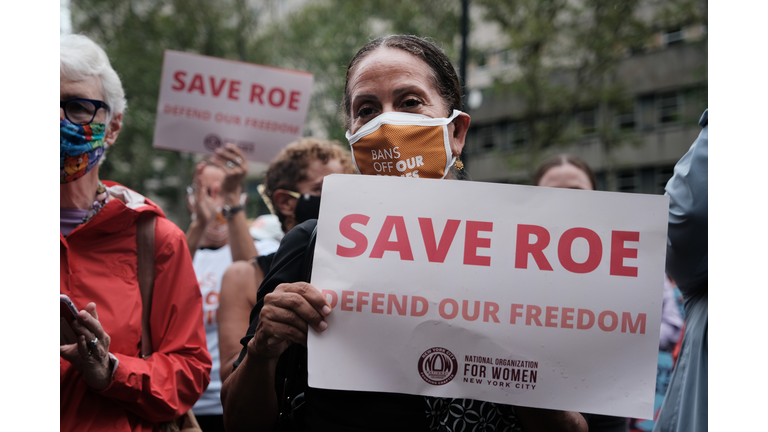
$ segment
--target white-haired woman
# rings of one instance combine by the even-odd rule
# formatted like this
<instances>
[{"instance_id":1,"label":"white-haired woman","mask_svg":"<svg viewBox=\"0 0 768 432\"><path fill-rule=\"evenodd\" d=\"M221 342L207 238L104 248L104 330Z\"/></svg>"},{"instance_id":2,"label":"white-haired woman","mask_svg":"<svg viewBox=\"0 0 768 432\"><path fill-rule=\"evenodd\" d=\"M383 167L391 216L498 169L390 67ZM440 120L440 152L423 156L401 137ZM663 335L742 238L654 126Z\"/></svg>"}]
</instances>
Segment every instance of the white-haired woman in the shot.
<instances>
[{"instance_id":1,"label":"white-haired woman","mask_svg":"<svg viewBox=\"0 0 768 432\"><path fill-rule=\"evenodd\" d=\"M60 427L62 431L104 430L117 431L158 431L160 422L173 421L189 410L208 384L211 359L207 351L202 316L202 301L190 260L183 232L167 219L156 204L124 186L99 179L98 172L106 147L114 144L119 134L126 102L120 80L102 49L84 35L67 35L60 40L60 293L68 296L79 310L75 319L67 323L74 333L74 342L60 346ZM154 237L154 248L148 247L141 256L148 259L149 280L154 287L153 295L143 302L138 279L137 227L140 219ZM146 323L142 324L143 309L149 310ZM154 353L144 359L141 353Z\"/></svg>"}]
</instances>

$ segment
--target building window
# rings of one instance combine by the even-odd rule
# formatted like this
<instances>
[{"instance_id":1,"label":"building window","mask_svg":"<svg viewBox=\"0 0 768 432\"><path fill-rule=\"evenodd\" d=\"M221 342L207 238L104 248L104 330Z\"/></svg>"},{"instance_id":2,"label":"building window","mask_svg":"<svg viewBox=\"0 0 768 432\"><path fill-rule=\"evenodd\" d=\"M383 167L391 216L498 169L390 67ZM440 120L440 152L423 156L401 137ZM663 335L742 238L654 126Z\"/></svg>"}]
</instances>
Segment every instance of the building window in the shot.
<instances>
[{"instance_id":1,"label":"building window","mask_svg":"<svg viewBox=\"0 0 768 432\"><path fill-rule=\"evenodd\" d=\"M597 110L594 108L578 111L576 114L577 120L581 134L586 135L593 134L596 132L597 116Z\"/></svg>"},{"instance_id":2,"label":"building window","mask_svg":"<svg viewBox=\"0 0 768 432\"><path fill-rule=\"evenodd\" d=\"M620 170L615 173L616 185L616 191L620 192L654 194L664 194L664 188L671 177L673 173L673 166L648 166L630 169Z\"/></svg>"},{"instance_id":3,"label":"building window","mask_svg":"<svg viewBox=\"0 0 768 432\"><path fill-rule=\"evenodd\" d=\"M510 123L510 131L512 148L515 149L523 147L527 145L528 139L528 130L524 121L520 121Z\"/></svg>"},{"instance_id":4,"label":"building window","mask_svg":"<svg viewBox=\"0 0 768 432\"><path fill-rule=\"evenodd\" d=\"M695 87L689 88L682 92L681 98L684 102L684 105L681 110L681 121L694 124L698 122L698 120L703 112L707 108L708 100L708 90L706 86L699 86Z\"/></svg>"},{"instance_id":5,"label":"building window","mask_svg":"<svg viewBox=\"0 0 768 432\"><path fill-rule=\"evenodd\" d=\"M464 151L468 154L474 154L479 152L478 135L478 128L471 127L467 132L466 143Z\"/></svg>"},{"instance_id":6,"label":"building window","mask_svg":"<svg viewBox=\"0 0 768 432\"><path fill-rule=\"evenodd\" d=\"M638 126L644 130L650 130L656 126L656 100L654 94L647 94L639 97L637 101L637 115L636 119Z\"/></svg>"},{"instance_id":7,"label":"building window","mask_svg":"<svg viewBox=\"0 0 768 432\"><path fill-rule=\"evenodd\" d=\"M616 175L617 185L617 192L636 192L638 188L639 179L635 170L626 170L622 171L618 171Z\"/></svg>"},{"instance_id":8,"label":"building window","mask_svg":"<svg viewBox=\"0 0 768 432\"><path fill-rule=\"evenodd\" d=\"M673 92L661 94L658 96L659 123L671 123L679 120L680 112L679 102L677 93Z\"/></svg>"},{"instance_id":9,"label":"building window","mask_svg":"<svg viewBox=\"0 0 768 432\"><path fill-rule=\"evenodd\" d=\"M616 124L620 130L631 130L635 129L636 125L636 116L634 103L630 106L619 110L616 116Z\"/></svg>"},{"instance_id":10,"label":"building window","mask_svg":"<svg viewBox=\"0 0 768 432\"><path fill-rule=\"evenodd\" d=\"M660 194L664 194L666 185L670 179L673 175L674 171L674 166L666 166L657 168L656 173L657 178L656 185L655 193Z\"/></svg>"},{"instance_id":11,"label":"building window","mask_svg":"<svg viewBox=\"0 0 768 432\"><path fill-rule=\"evenodd\" d=\"M514 122L507 121L494 124L471 127L467 134L465 150L468 154L481 154L490 152L496 150L510 150L515 148L515 143L512 134ZM518 135L518 139L523 137Z\"/></svg>"},{"instance_id":12,"label":"building window","mask_svg":"<svg viewBox=\"0 0 768 432\"><path fill-rule=\"evenodd\" d=\"M657 171L655 167L643 167L638 170L639 174L640 186L637 192L642 193L649 194L656 193L656 189L655 184Z\"/></svg>"},{"instance_id":13,"label":"building window","mask_svg":"<svg viewBox=\"0 0 768 432\"><path fill-rule=\"evenodd\" d=\"M492 150L495 146L496 137L495 136L494 126L484 126L478 129L479 145L481 151L488 151Z\"/></svg>"},{"instance_id":14,"label":"building window","mask_svg":"<svg viewBox=\"0 0 768 432\"><path fill-rule=\"evenodd\" d=\"M511 121L504 121L499 123L498 123L496 128L497 134L497 143L501 150L511 150L513 146L511 140Z\"/></svg>"},{"instance_id":15,"label":"building window","mask_svg":"<svg viewBox=\"0 0 768 432\"><path fill-rule=\"evenodd\" d=\"M605 191L608 190L607 181L607 176L605 171L596 173L596 176L597 190L601 191Z\"/></svg>"}]
</instances>

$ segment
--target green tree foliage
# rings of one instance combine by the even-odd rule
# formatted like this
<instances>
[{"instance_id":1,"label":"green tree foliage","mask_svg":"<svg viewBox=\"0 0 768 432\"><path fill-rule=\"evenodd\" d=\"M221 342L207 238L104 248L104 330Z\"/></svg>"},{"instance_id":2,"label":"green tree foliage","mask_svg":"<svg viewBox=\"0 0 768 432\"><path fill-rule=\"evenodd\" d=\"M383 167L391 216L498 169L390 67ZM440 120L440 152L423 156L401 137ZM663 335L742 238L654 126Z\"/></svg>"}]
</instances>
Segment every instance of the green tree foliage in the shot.
<instances>
[{"instance_id":1,"label":"green tree foliage","mask_svg":"<svg viewBox=\"0 0 768 432\"><path fill-rule=\"evenodd\" d=\"M431 38L454 59L458 58L460 6L458 1L436 0L377 0L363 1L323 0L309 1L285 17L268 23L264 17L282 3L274 0L71 0L74 31L91 36L104 47L125 88L128 105L121 134L115 146L111 148L100 173L103 178L114 180L158 200L170 218L185 229L188 223L184 187L190 183L194 163L191 155L151 148L164 49L170 49L306 71L314 74L315 83L308 116L314 128L305 128L306 133L323 134L344 143L344 132L339 108L347 64L357 50L371 39L386 34L402 33Z\"/></svg>"},{"instance_id":2,"label":"green tree foliage","mask_svg":"<svg viewBox=\"0 0 768 432\"><path fill-rule=\"evenodd\" d=\"M632 107L633 100L617 77L616 71L621 61L633 53L644 51L655 31L704 22L706 14L699 0L670 0L662 2L651 0L475 0L484 12L483 19L499 24L506 41L505 48L513 52L515 68L496 77L494 90L522 101L523 111L520 118L524 123L529 145L523 154L512 158L513 166L535 167L543 156L544 150L550 146L568 144L584 132L578 119L595 119L594 131L608 156L615 147L630 140L632 135L615 128L613 114L626 111Z\"/></svg>"},{"instance_id":3,"label":"green tree foliage","mask_svg":"<svg viewBox=\"0 0 768 432\"><path fill-rule=\"evenodd\" d=\"M186 229L188 217L185 201L185 186L191 183L194 163L190 155L152 148L152 143L164 49L169 49L235 59L247 59L248 48L255 24L258 11L245 7L245 0L73 0L71 4L74 30L92 37L104 47L114 68L121 78L128 103L120 136L114 146L110 148L100 174L102 178L118 181L158 201L172 220Z\"/></svg>"},{"instance_id":4,"label":"green tree foliage","mask_svg":"<svg viewBox=\"0 0 768 432\"><path fill-rule=\"evenodd\" d=\"M443 0L410 1L406 0L373 0L363 1L322 0L310 2L284 20L266 26L258 37L256 44L268 50L271 64L283 67L309 71L314 74L315 84L309 115L317 120L329 138L344 142L344 132L339 105L343 92L347 65L359 48L374 38L389 34L411 34L429 38L444 49L452 59L459 58L456 45L459 35L460 4Z\"/></svg>"}]
</instances>

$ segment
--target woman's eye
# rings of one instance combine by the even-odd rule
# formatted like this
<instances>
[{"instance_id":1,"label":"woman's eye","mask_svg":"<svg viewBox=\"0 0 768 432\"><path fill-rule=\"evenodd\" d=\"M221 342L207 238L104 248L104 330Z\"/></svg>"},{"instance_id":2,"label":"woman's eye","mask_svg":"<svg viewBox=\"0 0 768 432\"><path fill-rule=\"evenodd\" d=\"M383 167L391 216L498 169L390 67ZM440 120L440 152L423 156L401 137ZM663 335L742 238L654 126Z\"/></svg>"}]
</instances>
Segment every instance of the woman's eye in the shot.
<instances>
[{"instance_id":1,"label":"woman's eye","mask_svg":"<svg viewBox=\"0 0 768 432\"><path fill-rule=\"evenodd\" d=\"M417 99L408 99L403 102L403 106L407 108L412 108L421 105L421 101Z\"/></svg>"},{"instance_id":2,"label":"woman's eye","mask_svg":"<svg viewBox=\"0 0 768 432\"><path fill-rule=\"evenodd\" d=\"M67 109L71 112L83 113L86 112L91 112L94 110L92 109L87 109L84 104L77 102L72 102L68 104Z\"/></svg>"},{"instance_id":3,"label":"woman's eye","mask_svg":"<svg viewBox=\"0 0 768 432\"><path fill-rule=\"evenodd\" d=\"M358 112L358 116L361 117L366 117L371 115L374 113L374 109L371 107L362 107Z\"/></svg>"}]
</instances>

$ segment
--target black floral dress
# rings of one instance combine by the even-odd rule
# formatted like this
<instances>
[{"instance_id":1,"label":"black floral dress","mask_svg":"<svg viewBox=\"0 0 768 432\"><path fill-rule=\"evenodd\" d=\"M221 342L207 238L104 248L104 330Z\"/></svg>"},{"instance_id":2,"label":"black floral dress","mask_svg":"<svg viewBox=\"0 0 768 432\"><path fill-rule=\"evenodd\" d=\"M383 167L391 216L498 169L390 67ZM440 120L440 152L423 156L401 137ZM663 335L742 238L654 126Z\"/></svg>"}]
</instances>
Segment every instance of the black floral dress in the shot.
<instances>
[{"instance_id":1,"label":"black floral dress","mask_svg":"<svg viewBox=\"0 0 768 432\"><path fill-rule=\"evenodd\" d=\"M522 432L513 406L469 399L459 399L426 397L426 413L430 426L430 431L447 432Z\"/></svg>"}]
</instances>

